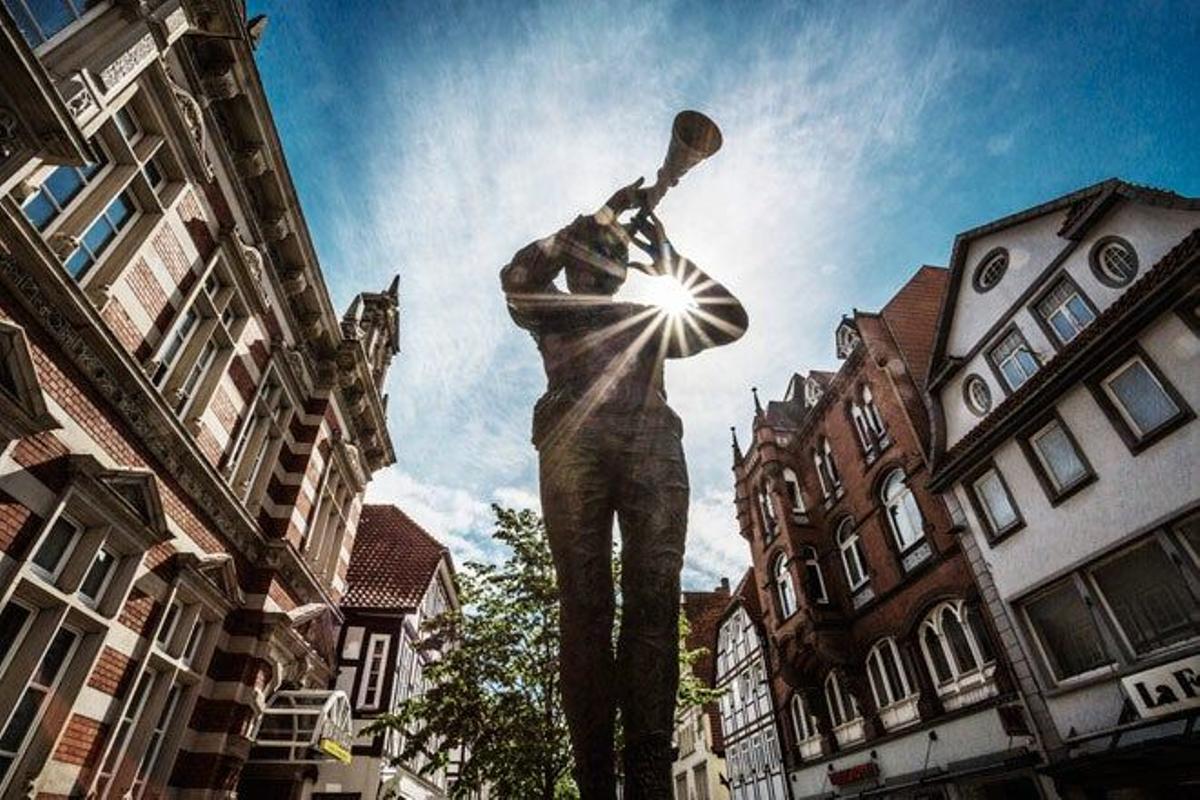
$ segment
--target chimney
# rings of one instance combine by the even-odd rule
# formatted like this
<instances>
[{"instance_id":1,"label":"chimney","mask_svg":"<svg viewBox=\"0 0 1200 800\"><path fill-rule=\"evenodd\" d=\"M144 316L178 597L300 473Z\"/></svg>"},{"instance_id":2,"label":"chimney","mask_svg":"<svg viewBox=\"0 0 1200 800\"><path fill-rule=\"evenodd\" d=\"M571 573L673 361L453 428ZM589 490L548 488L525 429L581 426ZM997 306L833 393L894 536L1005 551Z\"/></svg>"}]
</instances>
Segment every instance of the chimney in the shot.
<instances>
[{"instance_id":1,"label":"chimney","mask_svg":"<svg viewBox=\"0 0 1200 800\"><path fill-rule=\"evenodd\" d=\"M730 580L726 577L721 577L719 586L714 590L718 593L728 596L730 593Z\"/></svg>"}]
</instances>

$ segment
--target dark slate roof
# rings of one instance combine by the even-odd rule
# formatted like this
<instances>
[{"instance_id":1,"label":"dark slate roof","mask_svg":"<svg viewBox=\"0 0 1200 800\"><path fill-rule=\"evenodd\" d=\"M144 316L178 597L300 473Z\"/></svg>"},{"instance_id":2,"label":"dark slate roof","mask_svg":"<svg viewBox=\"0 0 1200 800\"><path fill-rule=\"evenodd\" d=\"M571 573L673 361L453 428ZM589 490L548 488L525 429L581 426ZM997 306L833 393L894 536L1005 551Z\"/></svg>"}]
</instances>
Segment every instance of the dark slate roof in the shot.
<instances>
[{"instance_id":1,"label":"dark slate roof","mask_svg":"<svg viewBox=\"0 0 1200 800\"><path fill-rule=\"evenodd\" d=\"M407 610L416 608L427 590L441 560L449 557L449 550L394 505L364 505L353 546L347 577L347 591L341 602L342 607Z\"/></svg>"}]
</instances>

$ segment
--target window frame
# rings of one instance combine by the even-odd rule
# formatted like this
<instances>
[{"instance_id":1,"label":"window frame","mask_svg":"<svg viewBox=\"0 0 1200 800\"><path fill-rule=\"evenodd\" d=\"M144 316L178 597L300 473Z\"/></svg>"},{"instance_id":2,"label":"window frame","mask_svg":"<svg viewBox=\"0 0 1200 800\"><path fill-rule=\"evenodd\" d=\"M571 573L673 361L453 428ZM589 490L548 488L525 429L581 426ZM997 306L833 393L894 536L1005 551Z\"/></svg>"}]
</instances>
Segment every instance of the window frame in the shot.
<instances>
[{"instance_id":1,"label":"window frame","mask_svg":"<svg viewBox=\"0 0 1200 800\"><path fill-rule=\"evenodd\" d=\"M1004 475L994 460L988 459L963 480L963 486L973 511L983 530L989 544L994 545L1023 529L1026 523L1020 508L1015 499ZM985 502L979 495L977 484L990 472L995 472L1008 502L1014 513L1016 520L1003 529L996 529Z\"/></svg>"},{"instance_id":2,"label":"window frame","mask_svg":"<svg viewBox=\"0 0 1200 800\"><path fill-rule=\"evenodd\" d=\"M824 580L819 558L816 548L810 545L801 545L798 549L798 556L802 559L805 569L805 578L809 576L811 566L812 574L816 575L817 581L821 594L816 598L808 598L811 603L826 604L830 603L828 589ZM807 579L804 584L806 597L808 593L808 584Z\"/></svg>"},{"instance_id":3,"label":"window frame","mask_svg":"<svg viewBox=\"0 0 1200 800\"><path fill-rule=\"evenodd\" d=\"M955 696L990 680L998 664L994 643L989 643L990 659L985 658L984 649L976 639L977 632L970 623L968 616L972 611L964 599L939 602L923 616L917 628L918 645L936 693L940 697ZM950 613L961 629L975 664L974 668L962 669L947 632L943 628L942 621L944 613ZM950 673L949 679L943 681L939 676L929 646L926 631L932 631L939 646L942 657Z\"/></svg>"},{"instance_id":4,"label":"window frame","mask_svg":"<svg viewBox=\"0 0 1200 800\"><path fill-rule=\"evenodd\" d=\"M1011 256L1008 250L1001 246L997 246L986 252L977 262L972 274L972 285L977 293L983 294L992 290L1003 280L1011 263ZM1004 261L994 282L985 286L982 280L984 272L997 257L1003 257Z\"/></svg>"},{"instance_id":5,"label":"window frame","mask_svg":"<svg viewBox=\"0 0 1200 800\"><path fill-rule=\"evenodd\" d=\"M1096 472L1070 428L1055 410L1041 417L1017 437L1018 444L1052 507L1056 507L1097 480ZM1083 468L1083 473L1071 483L1060 486L1058 478L1054 475L1037 442L1037 438L1052 426L1057 426L1063 433L1075 456Z\"/></svg>"},{"instance_id":6,"label":"window frame","mask_svg":"<svg viewBox=\"0 0 1200 800\"><path fill-rule=\"evenodd\" d=\"M1110 288L1116 289L1125 288L1137 280L1141 266L1137 251L1127 239L1114 235L1106 235L1097 240L1090 249L1088 257L1089 266L1095 278L1102 284ZM1113 244L1123 247L1133 259L1133 271L1129 278L1123 281L1116 281L1105 271L1100 262L1100 257L1104 249Z\"/></svg>"},{"instance_id":7,"label":"window frame","mask_svg":"<svg viewBox=\"0 0 1200 800\"><path fill-rule=\"evenodd\" d=\"M1027 306L1029 312L1033 317L1052 346L1058 351L1082 334L1098 318L1099 312L1092 300L1065 269L1054 278L1048 281L1046 285ZM1059 286L1066 286L1082 303L1091 315L1091 319L1081 324L1071 315L1072 322L1079 325L1075 333L1070 339L1063 340L1042 308L1042 305ZM1066 302L1056 307L1055 311L1067 308Z\"/></svg>"},{"instance_id":8,"label":"window frame","mask_svg":"<svg viewBox=\"0 0 1200 800\"><path fill-rule=\"evenodd\" d=\"M774 556L771 561L771 574L775 587L775 594L779 609L781 622L788 620L799 611L798 596L789 565L789 559L787 554L781 551Z\"/></svg>"},{"instance_id":9,"label":"window frame","mask_svg":"<svg viewBox=\"0 0 1200 800\"><path fill-rule=\"evenodd\" d=\"M368 637L360 669L356 708L361 710L378 711L381 707L385 692L388 670L387 658L390 654L392 634L379 632L371 632ZM379 657L379 670L374 686L372 682L372 656L374 647L378 643L382 645ZM367 702L368 693L374 695L372 702Z\"/></svg>"},{"instance_id":10,"label":"window frame","mask_svg":"<svg viewBox=\"0 0 1200 800\"><path fill-rule=\"evenodd\" d=\"M980 375L976 373L970 373L965 378L962 385L963 400L967 408L976 416L982 418L991 412L993 405L992 393L988 382ZM976 386L982 387L987 403L978 403L973 396L971 389Z\"/></svg>"},{"instance_id":11,"label":"window frame","mask_svg":"<svg viewBox=\"0 0 1200 800\"><path fill-rule=\"evenodd\" d=\"M1178 524L1158 529L1150 534L1128 543L1101 557L1090 562L1079 571L1082 582L1091 597L1104 625L1113 633L1122 658L1129 663L1134 664L1155 660L1166 654L1176 654L1182 650L1193 648L1200 642L1200 630L1188 639L1157 647L1144 653L1138 652L1119 618L1114 611L1110 599L1094 572L1140 548L1147 547L1158 547L1163 556L1178 570L1180 579L1192 596L1193 607L1200 602L1200 589L1198 585L1197 566L1194 561L1190 581L1186 555L1177 551L1188 547L1185 541L1183 548L1164 531L1177 528ZM1182 541L1183 537L1175 530L1175 537Z\"/></svg>"},{"instance_id":12,"label":"window frame","mask_svg":"<svg viewBox=\"0 0 1200 800\"><path fill-rule=\"evenodd\" d=\"M1084 382L1093 397L1132 455L1136 456L1196 418L1195 412L1139 342L1135 342L1108 360ZM1175 414L1149 432L1139 433L1128 417L1123 405L1106 385L1134 361L1140 361L1155 382L1175 405L1177 410Z\"/></svg>"},{"instance_id":13,"label":"window frame","mask_svg":"<svg viewBox=\"0 0 1200 800\"><path fill-rule=\"evenodd\" d=\"M58 623L54 631L45 641L30 673L22 679L22 688L13 695L14 701L0 725L1 735L7 728L38 673L49 649L63 630L72 635L72 640L63 656L60 664L49 684L44 685L45 693L39 702L33 718L18 742L8 765L0 776L0 792L4 792L15 776L22 771L23 762L29 757L29 745L38 734L44 735L41 724L51 700L57 698L58 691L68 673L74 666L74 660L79 653L87 635L86 631L66 620L64 616Z\"/></svg>"},{"instance_id":14,"label":"window frame","mask_svg":"<svg viewBox=\"0 0 1200 800\"><path fill-rule=\"evenodd\" d=\"M869 649L866 660L866 671L869 685L878 710L883 710L911 699L918 693L913 687L899 649L893 637L889 636L879 640ZM898 675L903 693L900 697L892 697L892 688L883 658L883 650L889 651ZM876 662L876 667L882 686L876 686L875 676L871 668L873 658Z\"/></svg>"},{"instance_id":15,"label":"window frame","mask_svg":"<svg viewBox=\"0 0 1200 800\"><path fill-rule=\"evenodd\" d=\"M926 539L924 515L908 477L901 466L888 471L879 485L879 498L898 554L902 557L921 545ZM918 520L916 524L916 537L906 544L902 541L896 520L899 512L907 515L908 509L905 505L906 500L911 501L911 507L916 513ZM901 489L897 496L889 500L886 492L897 475ZM912 523L911 517L908 522Z\"/></svg>"},{"instance_id":16,"label":"window frame","mask_svg":"<svg viewBox=\"0 0 1200 800\"><path fill-rule=\"evenodd\" d=\"M1038 668L1051 686L1068 686L1089 682L1098 677L1108 675L1119 669L1122 660L1113 653L1112 632L1103 616L1096 613L1095 602L1086 583L1078 573L1072 572L1045 585L1022 597L1015 603L1023 626L1037 653ZM1049 650L1029 612L1029 606L1063 587L1069 587L1075 594L1090 619L1106 662L1070 676L1060 676L1049 654Z\"/></svg>"},{"instance_id":17,"label":"window frame","mask_svg":"<svg viewBox=\"0 0 1200 800\"><path fill-rule=\"evenodd\" d=\"M838 546L848 587L852 596L870 584L870 575L867 568L865 553L862 551L861 540L857 527L852 519L846 518L838 526L835 533L835 540ZM846 554L852 548L855 552L855 560L862 578L857 582L853 580ZM843 542L843 532L847 536Z\"/></svg>"},{"instance_id":18,"label":"window frame","mask_svg":"<svg viewBox=\"0 0 1200 800\"><path fill-rule=\"evenodd\" d=\"M996 338L994 343L986 349L985 360L988 364L1006 397L1011 395L1023 387L1041 371L1043 365L1037 353L1030 345L1027 338L1019 326L1015 323L1010 323ZM1024 379L1016 386L1011 386L1002 369L1003 361L997 361L996 353L1013 335L1019 339L1019 344L1012 352L1012 356L1006 356L1004 361L1024 349L1033 360L1036 365L1032 373L1025 374ZM1024 367L1020 368L1024 375ZM1016 363L1020 366L1019 359Z\"/></svg>"},{"instance_id":19,"label":"window frame","mask_svg":"<svg viewBox=\"0 0 1200 800\"><path fill-rule=\"evenodd\" d=\"M793 518L802 516L807 514L803 496L803 488L797 472L790 467L785 467L782 471L783 480L788 493L788 498L792 505L791 510Z\"/></svg>"}]
</instances>

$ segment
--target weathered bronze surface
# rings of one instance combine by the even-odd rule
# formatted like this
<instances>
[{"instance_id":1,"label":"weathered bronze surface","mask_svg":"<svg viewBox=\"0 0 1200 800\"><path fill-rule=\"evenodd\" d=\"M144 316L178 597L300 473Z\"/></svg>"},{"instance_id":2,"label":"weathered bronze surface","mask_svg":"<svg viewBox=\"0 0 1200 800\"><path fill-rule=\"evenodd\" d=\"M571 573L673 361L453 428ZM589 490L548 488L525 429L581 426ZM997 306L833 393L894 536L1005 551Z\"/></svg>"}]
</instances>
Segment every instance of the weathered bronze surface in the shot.
<instances>
[{"instance_id":1,"label":"weathered bronze surface","mask_svg":"<svg viewBox=\"0 0 1200 800\"><path fill-rule=\"evenodd\" d=\"M671 150L654 187L643 189L640 180L616 192L596 215L582 216L553 235L521 248L500 275L512 319L533 335L543 359L549 386L534 411L533 440L538 450L541 502L561 593L561 681L582 799L613 800L616 796L614 725L619 706L624 732L623 772L625 800L671 798L672 731L678 680L678 614L688 506L688 481L678 416L668 407L662 379L664 359L685 357L741 337L748 319L737 298L693 263L674 252L652 207L680 174L720 146L720 134L709 120L679 117ZM660 308L613 300L631 267L653 275L671 275L692 290L697 308L676 315ZM613 648L614 592L611 558L614 515L620 524L622 620L615 653ZM628 261L630 242L652 258L648 265ZM553 281L565 270L569 293L556 288ZM639 208L632 222L620 224L621 213ZM682 133L691 140L680 141L680 118L689 126Z\"/></svg>"}]
</instances>

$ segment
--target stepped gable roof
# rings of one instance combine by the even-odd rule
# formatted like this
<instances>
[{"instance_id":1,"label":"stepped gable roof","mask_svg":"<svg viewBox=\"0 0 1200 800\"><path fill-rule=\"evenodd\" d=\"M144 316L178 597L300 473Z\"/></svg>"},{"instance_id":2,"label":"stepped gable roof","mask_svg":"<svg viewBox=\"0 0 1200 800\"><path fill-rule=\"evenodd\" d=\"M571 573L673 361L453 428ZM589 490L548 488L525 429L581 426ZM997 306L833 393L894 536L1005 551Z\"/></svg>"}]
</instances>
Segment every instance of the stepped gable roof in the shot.
<instances>
[{"instance_id":1,"label":"stepped gable roof","mask_svg":"<svg viewBox=\"0 0 1200 800\"><path fill-rule=\"evenodd\" d=\"M419 605L443 558L450 558L448 549L394 505L363 505L347 574L347 590L341 601L343 607L404 610L413 610Z\"/></svg>"}]
</instances>

